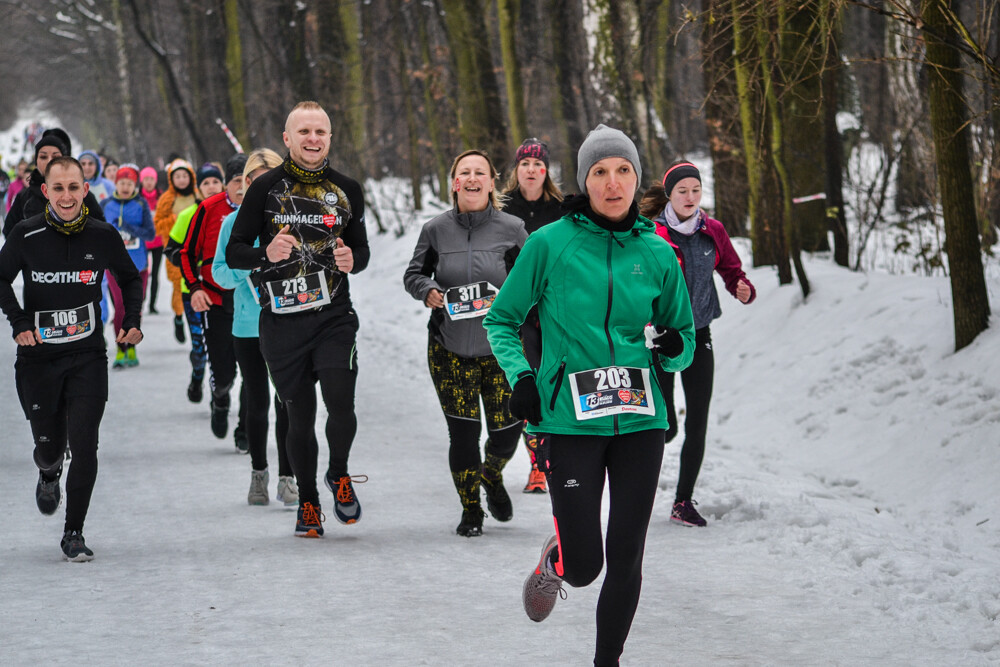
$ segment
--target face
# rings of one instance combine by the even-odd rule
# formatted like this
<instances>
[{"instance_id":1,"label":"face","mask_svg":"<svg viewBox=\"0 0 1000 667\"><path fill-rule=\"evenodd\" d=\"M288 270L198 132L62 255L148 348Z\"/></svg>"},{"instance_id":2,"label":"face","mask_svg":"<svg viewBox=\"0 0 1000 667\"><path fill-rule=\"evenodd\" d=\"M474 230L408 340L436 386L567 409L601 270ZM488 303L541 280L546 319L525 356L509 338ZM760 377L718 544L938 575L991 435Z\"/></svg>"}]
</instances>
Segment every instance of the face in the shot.
<instances>
[{"instance_id":1,"label":"face","mask_svg":"<svg viewBox=\"0 0 1000 667\"><path fill-rule=\"evenodd\" d=\"M290 157L296 164L305 169L314 170L321 166L329 153L331 125L329 117L324 111L316 109L300 109L290 114L287 120L283 138L285 145L289 150Z\"/></svg>"},{"instance_id":2,"label":"face","mask_svg":"<svg viewBox=\"0 0 1000 667\"><path fill-rule=\"evenodd\" d=\"M157 177L153 176L148 176L142 179L142 188L147 191L151 191L155 189L157 182Z\"/></svg>"},{"instance_id":3,"label":"face","mask_svg":"<svg viewBox=\"0 0 1000 667\"><path fill-rule=\"evenodd\" d=\"M614 222L619 222L625 218L632 204L638 185L637 175L631 163L623 158L611 157L600 160L590 168L585 183L591 207L597 213Z\"/></svg>"},{"instance_id":4,"label":"face","mask_svg":"<svg viewBox=\"0 0 1000 667\"><path fill-rule=\"evenodd\" d=\"M115 182L118 169L118 165L109 164L105 168L104 172L104 176L110 181Z\"/></svg>"},{"instance_id":5,"label":"face","mask_svg":"<svg viewBox=\"0 0 1000 667\"><path fill-rule=\"evenodd\" d=\"M136 190L136 183L130 179L126 178L116 181L116 193L119 198L126 199L132 197Z\"/></svg>"},{"instance_id":6,"label":"face","mask_svg":"<svg viewBox=\"0 0 1000 667\"><path fill-rule=\"evenodd\" d=\"M79 160L82 167L85 179L90 180L94 178L97 172L98 167L97 163L92 156L86 155Z\"/></svg>"},{"instance_id":7,"label":"face","mask_svg":"<svg viewBox=\"0 0 1000 667\"><path fill-rule=\"evenodd\" d=\"M517 166L517 181L522 193L540 194L544 183L547 170L543 161L539 159L529 157L520 161Z\"/></svg>"},{"instance_id":8,"label":"face","mask_svg":"<svg viewBox=\"0 0 1000 667\"><path fill-rule=\"evenodd\" d=\"M176 189L182 190L191 184L191 174L185 169L178 169L172 172L170 179Z\"/></svg>"},{"instance_id":9,"label":"face","mask_svg":"<svg viewBox=\"0 0 1000 667\"><path fill-rule=\"evenodd\" d=\"M89 185L84 180L82 172L74 166L67 167L62 165L56 165L50 171L42 188L43 193L48 199L53 209L60 218L67 221L75 220L80 213L84 199L89 189Z\"/></svg>"},{"instance_id":10,"label":"face","mask_svg":"<svg viewBox=\"0 0 1000 667\"><path fill-rule=\"evenodd\" d=\"M485 158L479 155L469 155L461 160L456 166L453 182L453 188L457 195L458 209L462 212L468 212L485 210L489 202L489 197L494 187L489 164Z\"/></svg>"},{"instance_id":11,"label":"face","mask_svg":"<svg viewBox=\"0 0 1000 667\"><path fill-rule=\"evenodd\" d=\"M702 188L701 183L697 178L691 177L683 179L674 185L669 197L670 203L680 220L685 220L693 215L698 209L702 196Z\"/></svg>"},{"instance_id":12,"label":"face","mask_svg":"<svg viewBox=\"0 0 1000 667\"><path fill-rule=\"evenodd\" d=\"M213 177L205 178L198 187L203 197L206 198L210 197L223 191L223 184L220 179Z\"/></svg>"},{"instance_id":13,"label":"face","mask_svg":"<svg viewBox=\"0 0 1000 667\"><path fill-rule=\"evenodd\" d=\"M40 149L36 161L36 167L40 173L44 175L46 167L51 160L62 155L60 150L57 147L47 146Z\"/></svg>"},{"instance_id":14,"label":"face","mask_svg":"<svg viewBox=\"0 0 1000 667\"><path fill-rule=\"evenodd\" d=\"M233 203L238 205L242 203L243 196L244 180L241 174L230 180L225 187L228 197Z\"/></svg>"},{"instance_id":15,"label":"face","mask_svg":"<svg viewBox=\"0 0 1000 667\"><path fill-rule=\"evenodd\" d=\"M17 164L16 173L19 178L29 171L28 168L28 164L22 161Z\"/></svg>"}]
</instances>

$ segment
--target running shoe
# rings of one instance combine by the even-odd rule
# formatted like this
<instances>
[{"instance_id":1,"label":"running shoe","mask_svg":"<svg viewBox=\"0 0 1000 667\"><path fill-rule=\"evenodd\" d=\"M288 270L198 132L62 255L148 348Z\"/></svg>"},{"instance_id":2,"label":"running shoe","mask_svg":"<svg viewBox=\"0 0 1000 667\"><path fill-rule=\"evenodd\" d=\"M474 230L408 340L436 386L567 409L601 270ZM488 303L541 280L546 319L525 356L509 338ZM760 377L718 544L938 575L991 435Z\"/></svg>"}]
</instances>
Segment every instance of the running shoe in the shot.
<instances>
[{"instance_id":1,"label":"running shoe","mask_svg":"<svg viewBox=\"0 0 1000 667\"><path fill-rule=\"evenodd\" d=\"M242 425L238 425L234 430L234 442L237 453L244 454L249 454L249 445L245 429Z\"/></svg>"},{"instance_id":2,"label":"running shoe","mask_svg":"<svg viewBox=\"0 0 1000 667\"><path fill-rule=\"evenodd\" d=\"M269 494L268 490L269 478L269 474L267 469L260 471L252 470L251 475L251 481L247 499L249 505L269 505Z\"/></svg>"},{"instance_id":3,"label":"running shoe","mask_svg":"<svg viewBox=\"0 0 1000 667\"><path fill-rule=\"evenodd\" d=\"M152 314L158 314L159 312L153 304L149 304L149 313Z\"/></svg>"},{"instance_id":4,"label":"running shoe","mask_svg":"<svg viewBox=\"0 0 1000 667\"><path fill-rule=\"evenodd\" d=\"M461 520L456 529L456 534L460 536L469 537L474 537L481 536L483 532L483 522L485 514L482 509L480 504L476 503L467 507L463 510Z\"/></svg>"},{"instance_id":5,"label":"running shoe","mask_svg":"<svg viewBox=\"0 0 1000 667\"><path fill-rule=\"evenodd\" d=\"M224 439L228 431L229 397L228 395L217 397L213 395L210 401L211 417L211 429L214 435L220 439Z\"/></svg>"},{"instance_id":6,"label":"running shoe","mask_svg":"<svg viewBox=\"0 0 1000 667\"><path fill-rule=\"evenodd\" d=\"M299 497L298 488L293 476L279 476L276 498L286 506L292 506L298 504Z\"/></svg>"},{"instance_id":7,"label":"running shoe","mask_svg":"<svg viewBox=\"0 0 1000 667\"><path fill-rule=\"evenodd\" d=\"M126 354L123 349L119 348L117 351L116 356L111 367L116 370L123 369L126 367Z\"/></svg>"},{"instance_id":8,"label":"running shoe","mask_svg":"<svg viewBox=\"0 0 1000 667\"><path fill-rule=\"evenodd\" d=\"M184 325L184 317L181 315L176 315L173 320L174 326L174 335L177 342L183 344L186 339Z\"/></svg>"},{"instance_id":9,"label":"running shoe","mask_svg":"<svg viewBox=\"0 0 1000 667\"><path fill-rule=\"evenodd\" d=\"M523 586L522 595L523 606L528 617L535 622L540 622L546 619L553 609L558 597L566 598L566 593L562 586L562 580L552 568L552 557L558 555L558 543L557 536L553 535L548 539L543 548L539 562L535 569L526 579Z\"/></svg>"},{"instance_id":10,"label":"running shoe","mask_svg":"<svg viewBox=\"0 0 1000 667\"><path fill-rule=\"evenodd\" d=\"M59 507L61 500L60 479L62 472L62 465L56 471L53 479L46 479L45 473L40 471L38 481L36 487L36 504L40 512L45 515L53 515Z\"/></svg>"},{"instance_id":11,"label":"running shoe","mask_svg":"<svg viewBox=\"0 0 1000 667\"><path fill-rule=\"evenodd\" d=\"M502 475L492 480L483 475L481 481L481 486L486 493L487 505L491 515L497 520L503 522L510 521L513 516L513 508L511 499L504 486Z\"/></svg>"},{"instance_id":12,"label":"running shoe","mask_svg":"<svg viewBox=\"0 0 1000 667\"><path fill-rule=\"evenodd\" d=\"M523 493L547 494L547 487L545 475L542 471L538 469L537 464L533 464L529 476L527 483L523 489Z\"/></svg>"},{"instance_id":13,"label":"running shoe","mask_svg":"<svg viewBox=\"0 0 1000 667\"><path fill-rule=\"evenodd\" d=\"M698 502L691 500L680 501L673 504L670 520L675 523L686 526L704 527L707 526L707 522L698 512L695 508Z\"/></svg>"},{"instance_id":14,"label":"running shoe","mask_svg":"<svg viewBox=\"0 0 1000 667\"><path fill-rule=\"evenodd\" d=\"M187 389L187 396L190 402L195 403L201 403L203 396L203 381L192 378Z\"/></svg>"},{"instance_id":15,"label":"running shoe","mask_svg":"<svg viewBox=\"0 0 1000 667\"><path fill-rule=\"evenodd\" d=\"M322 524L325 518L319 506L314 506L312 503L306 502L299 506L295 529L295 535L299 537L304 537L315 538L320 537L325 533Z\"/></svg>"},{"instance_id":16,"label":"running shoe","mask_svg":"<svg viewBox=\"0 0 1000 667\"><path fill-rule=\"evenodd\" d=\"M71 530L64 533L61 542L61 546L64 556L64 560L75 562L85 562L93 560L94 555L93 551L86 546L84 538L80 530Z\"/></svg>"},{"instance_id":17,"label":"running shoe","mask_svg":"<svg viewBox=\"0 0 1000 667\"><path fill-rule=\"evenodd\" d=\"M134 346L130 346L126 351L126 358L125 363L127 367L134 367L140 365L136 355L136 350Z\"/></svg>"},{"instance_id":18,"label":"running shoe","mask_svg":"<svg viewBox=\"0 0 1000 667\"><path fill-rule=\"evenodd\" d=\"M368 481L367 475L354 476L341 476L334 481L328 472L324 477L325 484L335 496L335 516L341 524L353 524L359 521L362 513L360 504L354 492L353 483L363 483Z\"/></svg>"}]
</instances>

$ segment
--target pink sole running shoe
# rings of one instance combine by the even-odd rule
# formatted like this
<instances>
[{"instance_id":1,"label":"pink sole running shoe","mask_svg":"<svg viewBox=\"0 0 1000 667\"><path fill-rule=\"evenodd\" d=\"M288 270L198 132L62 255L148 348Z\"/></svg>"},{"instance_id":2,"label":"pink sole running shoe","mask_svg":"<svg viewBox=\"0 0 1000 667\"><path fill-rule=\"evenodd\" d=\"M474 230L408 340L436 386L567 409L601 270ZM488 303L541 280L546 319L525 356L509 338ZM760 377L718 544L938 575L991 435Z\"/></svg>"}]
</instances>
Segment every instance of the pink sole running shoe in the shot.
<instances>
[{"instance_id":1,"label":"pink sole running shoe","mask_svg":"<svg viewBox=\"0 0 1000 667\"><path fill-rule=\"evenodd\" d=\"M541 557L537 566L524 582L522 594L523 605L526 613L531 620L538 622L545 620L551 613L558 597L565 599L566 593L562 586L562 580L549 566L551 551L558 549L557 535L553 535L547 541L542 550Z\"/></svg>"}]
</instances>

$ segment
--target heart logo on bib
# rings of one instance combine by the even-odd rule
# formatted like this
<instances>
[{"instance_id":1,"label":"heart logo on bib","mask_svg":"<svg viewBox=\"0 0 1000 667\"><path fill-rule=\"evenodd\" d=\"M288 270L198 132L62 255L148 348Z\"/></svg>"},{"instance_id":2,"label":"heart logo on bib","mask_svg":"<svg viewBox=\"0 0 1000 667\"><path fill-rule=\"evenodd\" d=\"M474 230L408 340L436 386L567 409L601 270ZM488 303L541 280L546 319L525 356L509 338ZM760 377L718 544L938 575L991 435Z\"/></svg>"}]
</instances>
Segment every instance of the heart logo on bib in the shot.
<instances>
[{"instance_id":1,"label":"heart logo on bib","mask_svg":"<svg viewBox=\"0 0 1000 667\"><path fill-rule=\"evenodd\" d=\"M618 396L621 401L627 403L631 400L631 391L624 389L620 389L618 392Z\"/></svg>"},{"instance_id":2,"label":"heart logo on bib","mask_svg":"<svg viewBox=\"0 0 1000 667\"><path fill-rule=\"evenodd\" d=\"M308 296L306 293L301 293L297 295L297 298L300 303L306 303Z\"/></svg>"},{"instance_id":3,"label":"heart logo on bib","mask_svg":"<svg viewBox=\"0 0 1000 667\"><path fill-rule=\"evenodd\" d=\"M76 325L71 325L66 327L67 334L71 336L76 333L77 329Z\"/></svg>"},{"instance_id":4,"label":"heart logo on bib","mask_svg":"<svg viewBox=\"0 0 1000 667\"><path fill-rule=\"evenodd\" d=\"M481 309L483 307L484 303L482 299L478 299L473 301L473 307L477 310Z\"/></svg>"}]
</instances>

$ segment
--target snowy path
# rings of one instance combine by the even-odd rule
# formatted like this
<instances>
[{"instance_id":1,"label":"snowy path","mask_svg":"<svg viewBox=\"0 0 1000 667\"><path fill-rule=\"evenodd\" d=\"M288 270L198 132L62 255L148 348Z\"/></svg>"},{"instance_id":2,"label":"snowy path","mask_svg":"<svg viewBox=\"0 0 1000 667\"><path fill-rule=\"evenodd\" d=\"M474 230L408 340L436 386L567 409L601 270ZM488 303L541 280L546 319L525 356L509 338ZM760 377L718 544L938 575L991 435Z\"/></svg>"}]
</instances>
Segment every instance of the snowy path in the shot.
<instances>
[{"instance_id":1,"label":"snowy path","mask_svg":"<svg viewBox=\"0 0 1000 667\"><path fill-rule=\"evenodd\" d=\"M18 408L12 380L13 343L0 345L3 446L0 452L0 663L202 664L466 665L590 664L597 586L572 591L543 625L531 623L520 608L520 585L551 528L547 497L522 495L528 457L520 450L507 470L516 518L503 526L488 518L483 538L468 540L453 535L460 508L447 470L446 431L425 367L426 311L402 291L401 273L416 238L374 237L372 267L352 282L362 324L357 436L350 469L372 479L357 488L365 518L350 528L329 520L324 540L293 539L294 513L279 506L248 507L249 461L209 432L207 406L186 401L187 350L172 340L169 315L147 316L138 369L112 373L112 395L102 428L99 477L85 533L97 559L87 565L64 564L58 546L63 518L41 516L34 507L30 431ZM972 665L1000 663L1000 503L992 496L998 476L998 334L992 330L960 357L951 356L946 281L844 274L817 260L806 263L818 293L803 307L794 286L778 290L769 270L751 272L762 296L747 309L723 297L725 314L714 327L717 373L707 456L697 493L709 529L680 529L668 524L679 441L669 444L647 547L643 594L623 665Z\"/></svg>"}]
</instances>

